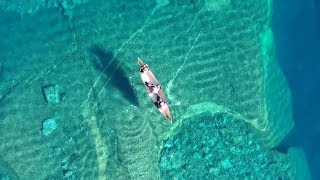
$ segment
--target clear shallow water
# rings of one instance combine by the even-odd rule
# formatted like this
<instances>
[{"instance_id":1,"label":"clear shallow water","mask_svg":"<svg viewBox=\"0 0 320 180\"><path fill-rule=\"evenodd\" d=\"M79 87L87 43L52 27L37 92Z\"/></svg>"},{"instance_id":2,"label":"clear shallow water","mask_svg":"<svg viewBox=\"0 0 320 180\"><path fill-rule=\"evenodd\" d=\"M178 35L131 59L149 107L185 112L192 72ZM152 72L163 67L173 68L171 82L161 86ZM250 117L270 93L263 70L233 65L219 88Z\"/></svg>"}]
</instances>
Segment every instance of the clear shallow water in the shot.
<instances>
[{"instance_id":1,"label":"clear shallow water","mask_svg":"<svg viewBox=\"0 0 320 180\"><path fill-rule=\"evenodd\" d=\"M308 171L302 150L290 147L287 152L280 152L271 148L277 145L292 128L291 107L288 88L279 68L272 58L273 44L268 23L270 19L268 1L249 1L243 2L223 0L219 1L164 1L139 2L125 1L62 1L56 4L33 1L27 4L2 4L0 55L1 65L0 108L0 154L0 174L4 177L42 179L46 178L59 179L129 179L154 179L191 178L252 177L307 178ZM137 55L149 64L163 86L168 98L174 119L172 126L162 117L149 100L143 87L136 84L141 81L137 69ZM203 162L202 166L196 165Z\"/></svg>"},{"instance_id":2,"label":"clear shallow water","mask_svg":"<svg viewBox=\"0 0 320 180\"><path fill-rule=\"evenodd\" d=\"M319 43L320 39L320 5L319 1L301 1L297 0L291 1L279 1L275 0L274 5L273 26L275 37L277 56L280 64L288 81L292 92L293 110L295 125L293 130L283 143L283 148L294 145L302 147L306 153L310 168L314 179L320 179L320 174L319 170L320 164L320 144L319 140L320 134L320 117L319 113L320 101L320 65L319 61L320 57L320 47Z\"/></svg>"}]
</instances>

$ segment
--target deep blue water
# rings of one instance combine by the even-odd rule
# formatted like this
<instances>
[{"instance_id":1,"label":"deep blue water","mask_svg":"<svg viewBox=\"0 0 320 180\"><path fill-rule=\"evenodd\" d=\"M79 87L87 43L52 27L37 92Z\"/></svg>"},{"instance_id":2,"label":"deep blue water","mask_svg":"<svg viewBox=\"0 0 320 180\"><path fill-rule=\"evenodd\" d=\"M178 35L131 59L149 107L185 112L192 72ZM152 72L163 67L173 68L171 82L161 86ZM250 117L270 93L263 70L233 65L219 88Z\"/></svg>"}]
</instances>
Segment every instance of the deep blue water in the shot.
<instances>
[{"instance_id":1,"label":"deep blue water","mask_svg":"<svg viewBox=\"0 0 320 180\"><path fill-rule=\"evenodd\" d=\"M293 110L295 126L292 132L282 143L282 148L293 146L297 146L302 147L305 152L313 178L314 179L320 179L320 0L274 0L273 24L273 28L276 47L276 54L282 69L289 83L292 92Z\"/></svg>"}]
</instances>

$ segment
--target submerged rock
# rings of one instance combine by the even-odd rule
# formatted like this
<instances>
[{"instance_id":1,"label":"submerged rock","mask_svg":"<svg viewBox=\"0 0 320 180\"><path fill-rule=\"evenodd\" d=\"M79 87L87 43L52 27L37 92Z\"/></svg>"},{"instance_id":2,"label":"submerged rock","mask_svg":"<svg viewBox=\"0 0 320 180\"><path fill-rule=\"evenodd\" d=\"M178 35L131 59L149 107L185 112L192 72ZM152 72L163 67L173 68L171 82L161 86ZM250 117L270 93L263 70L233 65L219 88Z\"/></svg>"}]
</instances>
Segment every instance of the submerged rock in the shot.
<instances>
[{"instance_id":1,"label":"submerged rock","mask_svg":"<svg viewBox=\"0 0 320 180\"><path fill-rule=\"evenodd\" d=\"M177 168L181 167L184 163L182 159L183 154L181 154L183 153L179 151L175 153L172 158L172 168Z\"/></svg>"},{"instance_id":2,"label":"submerged rock","mask_svg":"<svg viewBox=\"0 0 320 180\"><path fill-rule=\"evenodd\" d=\"M229 160L227 159L226 159L222 161L221 164L224 169L229 169L233 167Z\"/></svg>"},{"instance_id":3,"label":"submerged rock","mask_svg":"<svg viewBox=\"0 0 320 180\"><path fill-rule=\"evenodd\" d=\"M65 178L68 179L76 179L75 174L74 175L75 170L79 169L78 168L74 163L74 162L79 160L79 155L74 153L74 154L71 155L63 159L61 166L62 173Z\"/></svg>"},{"instance_id":4,"label":"submerged rock","mask_svg":"<svg viewBox=\"0 0 320 180\"><path fill-rule=\"evenodd\" d=\"M250 133L250 126L246 123L227 114L223 113L217 113L213 116L207 112L193 117L184 121L179 132L169 138L164 144L170 144L170 146L163 146L160 161L160 168L162 179L174 179L176 175L183 171L187 172L181 178L200 179L232 179L236 177L241 179L246 178L259 179L264 178L291 179L297 178L296 164L291 161L287 154L281 153L275 150L271 150L266 146L255 136ZM179 150L178 146L182 147Z\"/></svg>"},{"instance_id":5,"label":"submerged rock","mask_svg":"<svg viewBox=\"0 0 320 180\"><path fill-rule=\"evenodd\" d=\"M61 100L61 94L59 88L59 86L57 85L49 85L51 86L46 86L42 88L42 91L45 99L48 103L52 103L56 104L60 102Z\"/></svg>"},{"instance_id":6,"label":"submerged rock","mask_svg":"<svg viewBox=\"0 0 320 180\"><path fill-rule=\"evenodd\" d=\"M159 7L168 5L170 3L169 0L158 0L156 1L157 5L158 7L159 5Z\"/></svg>"},{"instance_id":7,"label":"submerged rock","mask_svg":"<svg viewBox=\"0 0 320 180\"><path fill-rule=\"evenodd\" d=\"M42 133L46 136L50 135L57 127L57 124L56 119L49 118L51 119L47 119L43 122L42 129Z\"/></svg>"},{"instance_id":8,"label":"submerged rock","mask_svg":"<svg viewBox=\"0 0 320 180\"><path fill-rule=\"evenodd\" d=\"M230 3L230 0L205 0L205 6L207 10L212 11L218 11L230 5L231 1Z\"/></svg>"}]
</instances>

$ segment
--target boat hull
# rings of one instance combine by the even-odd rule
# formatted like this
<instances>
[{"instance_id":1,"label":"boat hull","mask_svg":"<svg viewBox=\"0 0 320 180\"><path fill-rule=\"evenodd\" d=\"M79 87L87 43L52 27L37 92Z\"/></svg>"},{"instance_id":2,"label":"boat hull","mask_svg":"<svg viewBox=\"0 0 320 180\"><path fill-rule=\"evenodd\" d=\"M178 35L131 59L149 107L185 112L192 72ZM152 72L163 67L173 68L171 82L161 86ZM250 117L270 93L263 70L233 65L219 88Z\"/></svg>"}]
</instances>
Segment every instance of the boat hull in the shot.
<instances>
[{"instance_id":1,"label":"boat hull","mask_svg":"<svg viewBox=\"0 0 320 180\"><path fill-rule=\"evenodd\" d=\"M138 59L138 66L139 64L141 78L146 89L149 95L154 104L166 119L171 123L172 123L172 118L167 100L165 96L162 88L158 81L152 72L148 67L146 64L145 65L139 57ZM152 92L152 88L158 88L158 91L155 93L153 90ZM147 68L143 71L141 70L144 68Z\"/></svg>"}]
</instances>

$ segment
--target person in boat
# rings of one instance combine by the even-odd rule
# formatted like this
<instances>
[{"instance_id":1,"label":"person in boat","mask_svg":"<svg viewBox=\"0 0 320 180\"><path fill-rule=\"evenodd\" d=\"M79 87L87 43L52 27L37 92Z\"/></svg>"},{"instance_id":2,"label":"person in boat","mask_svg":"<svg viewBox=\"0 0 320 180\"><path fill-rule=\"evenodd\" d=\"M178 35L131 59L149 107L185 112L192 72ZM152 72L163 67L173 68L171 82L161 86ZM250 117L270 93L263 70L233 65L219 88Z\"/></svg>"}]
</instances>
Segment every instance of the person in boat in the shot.
<instances>
[{"instance_id":1,"label":"person in boat","mask_svg":"<svg viewBox=\"0 0 320 180\"><path fill-rule=\"evenodd\" d=\"M154 101L154 105L158 108L162 108L160 106L160 102L156 101L155 103Z\"/></svg>"},{"instance_id":2,"label":"person in boat","mask_svg":"<svg viewBox=\"0 0 320 180\"><path fill-rule=\"evenodd\" d=\"M162 102L162 101L159 95L157 95L157 102L160 102L158 103Z\"/></svg>"},{"instance_id":3,"label":"person in boat","mask_svg":"<svg viewBox=\"0 0 320 180\"><path fill-rule=\"evenodd\" d=\"M161 101L158 101L154 102L154 103L158 109L164 110L168 108L167 104L165 102Z\"/></svg>"},{"instance_id":4,"label":"person in boat","mask_svg":"<svg viewBox=\"0 0 320 180\"><path fill-rule=\"evenodd\" d=\"M148 65L146 64L144 65L140 68L140 72L142 73L148 71L149 69Z\"/></svg>"},{"instance_id":5,"label":"person in boat","mask_svg":"<svg viewBox=\"0 0 320 180\"><path fill-rule=\"evenodd\" d=\"M167 109L168 107L166 103L165 102L161 102L160 104L160 108L163 110Z\"/></svg>"},{"instance_id":6,"label":"person in boat","mask_svg":"<svg viewBox=\"0 0 320 180\"><path fill-rule=\"evenodd\" d=\"M149 91L149 93L153 93L158 94L160 89L161 89L161 87L158 83L157 85L151 84L147 83L149 82L144 82L145 86L147 86Z\"/></svg>"},{"instance_id":7,"label":"person in boat","mask_svg":"<svg viewBox=\"0 0 320 180\"><path fill-rule=\"evenodd\" d=\"M148 86L148 92L151 93L153 92L153 89L154 85L152 84L147 83L149 82L144 82L144 84L147 88Z\"/></svg>"},{"instance_id":8,"label":"person in boat","mask_svg":"<svg viewBox=\"0 0 320 180\"><path fill-rule=\"evenodd\" d=\"M157 101L154 102L154 103L158 109L164 110L168 108L166 107L168 107L166 103L164 102L163 101L159 95L157 93Z\"/></svg>"},{"instance_id":9,"label":"person in boat","mask_svg":"<svg viewBox=\"0 0 320 180\"><path fill-rule=\"evenodd\" d=\"M154 86L153 84L152 89L152 91L150 92L157 94L158 94L161 88L159 84L158 84Z\"/></svg>"}]
</instances>

